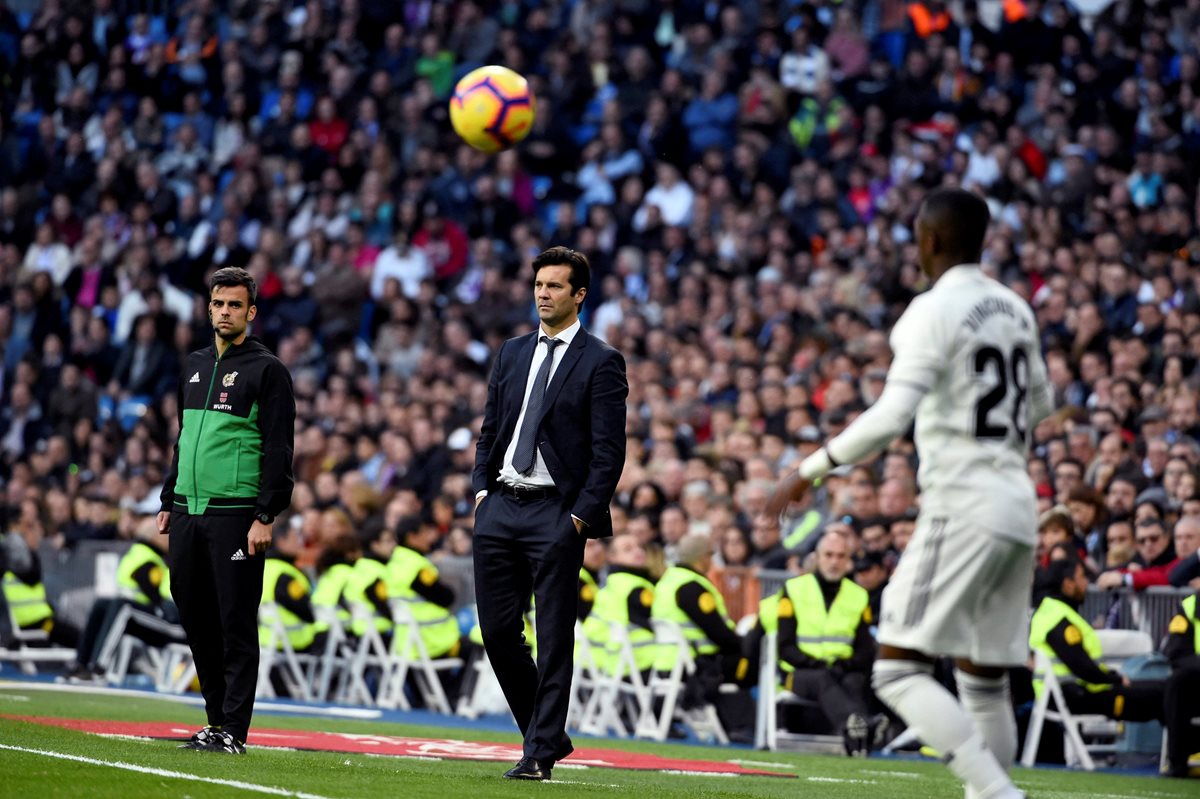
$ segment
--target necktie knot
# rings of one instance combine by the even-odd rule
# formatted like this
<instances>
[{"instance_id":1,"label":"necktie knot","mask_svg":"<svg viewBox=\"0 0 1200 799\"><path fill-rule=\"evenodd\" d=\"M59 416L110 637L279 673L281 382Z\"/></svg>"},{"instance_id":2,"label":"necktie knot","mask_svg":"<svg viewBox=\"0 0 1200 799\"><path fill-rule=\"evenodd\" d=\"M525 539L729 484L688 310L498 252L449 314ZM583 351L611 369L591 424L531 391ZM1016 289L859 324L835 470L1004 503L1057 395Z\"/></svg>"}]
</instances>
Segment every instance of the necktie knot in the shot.
<instances>
[{"instance_id":1,"label":"necktie knot","mask_svg":"<svg viewBox=\"0 0 1200 799\"><path fill-rule=\"evenodd\" d=\"M548 352L552 354L556 346L563 343L561 340L543 335L540 338L540 342L547 345Z\"/></svg>"}]
</instances>

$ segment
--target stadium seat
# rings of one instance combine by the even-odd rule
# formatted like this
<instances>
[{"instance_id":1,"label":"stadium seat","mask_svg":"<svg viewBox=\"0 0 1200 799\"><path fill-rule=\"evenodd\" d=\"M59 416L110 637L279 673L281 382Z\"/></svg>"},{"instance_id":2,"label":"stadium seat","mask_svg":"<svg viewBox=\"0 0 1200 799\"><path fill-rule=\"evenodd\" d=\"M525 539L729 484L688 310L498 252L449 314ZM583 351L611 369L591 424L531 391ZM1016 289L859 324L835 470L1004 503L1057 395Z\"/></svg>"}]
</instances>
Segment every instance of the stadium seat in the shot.
<instances>
[{"instance_id":1,"label":"stadium seat","mask_svg":"<svg viewBox=\"0 0 1200 799\"><path fill-rule=\"evenodd\" d=\"M4 605L8 618L7 628L12 639L0 647L0 662L15 662L23 672L30 675L37 674L37 663L67 663L75 660L76 653L73 648L46 645L49 641L49 633L43 630L23 630L19 628L13 615L12 609L8 603L0 601Z\"/></svg>"},{"instance_id":2,"label":"stadium seat","mask_svg":"<svg viewBox=\"0 0 1200 799\"><path fill-rule=\"evenodd\" d=\"M321 702L330 701L334 691L334 685L344 686L348 678L352 643L335 608L314 605L314 615L318 623L322 623L326 629L325 647L322 652L314 686L314 700Z\"/></svg>"},{"instance_id":3,"label":"stadium seat","mask_svg":"<svg viewBox=\"0 0 1200 799\"><path fill-rule=\"evenodd\" d=\"M184 682L182 673L190 670L194 676L194 665L183 627L168 622L151 613L141 611L129 605L122 605L99 650L97 665L104 669L105 679L112 686L124 685L131 665L138 665L140 656L142 671L153 679L156 690L179 693L191 683L190 677ZM126 632L131 620L135 620L141 628L153 630L173 640L162 647L148 645L139 638Z\"/></svg>"},{"instance_id":4,"label":"stadium seat","mask_svg":"<svg viewBox=\"0 0 1200 799\"><path fill-rule=\"evenodd\" d=\"M376 704L376 697L370 687L368 676L373 674L378 681L380 701L383 697L383 688L391 661L388 646L376 626L374 613L356 605L353 611L355 621L360 621L363 634L354 638L346 636L345 647L349 652L340 684L334 695L336 702L342 704L358 704L372 706ZM407 702L399 706L408 710Z\"/></svg>"},{"instance_id":5,"label":"stadium seat","mask_svg":"<svg viewBox=\"0 0 1200 799\"><path fill-rule=\"evenodd\" d=\"M660 646L673 647L677 650L673 667L669 672L651 671L648 685L650 698L657 710L640 719L635 736L664 742L668 737L672 723L677 721L688 727L697 738L723 745L730 742L712 703L705 703L700 707L686 710L680 707L679 700L686 681L695 673L696 667L691 645L678 624L667 620L653 618L656 644Z\"/></svg>"},{"instance_id":6,"label":"stadium seat","mask_svg":"<svg viewBox=\"0 0 1200 799\"><path fill-rule=\"evenodd\" d=\"M568 726L586 734L601 736L612 734L622 738L629 737L629 732L619 716L620 697L622 692L620 675L601 667L596 661L594 649L577 621L575 631L576 646L571 701L568 713Z\"/></svg>"},{"instance_id":7,"label":"stadium seat","mask_svg":"<svg viewBox=\"0 0 1200 799\"><path fill-rule=\"evenodd\" d=\"M755 748L773 751L777 750L781 739L807 743L828 744L840 752L842 744L838 736L797 734L779 730L777 710L780 704L800 706L819 707L817 702L801 698L779 685L778 662L778 633L770 632L763 636L761 646L755 730Z\"/></svg>"},{"instance_id":8,"label":"stadium seat","mask_svg":"<svg viewBox=\"0 0 1200 799\"><path fill-rule=\"evenodd\" d=\"M1034 704L1020 762L1024 767L1032 767L1035 762L1045 721L1056 721L1062 728L1064 735L1064 747L1067 765L1091 771L1096 769L1095 756L1115 754L1115 741L1122 733L1122 724L1101 715L1089 714L1073 714L1067 706L1062 691L1062 684L1053 671L1053 663L1044 652L1036 651L1035 655L1034 676L1044 681L1044 689ZM1152 652L1153 646L1150 636L1142 631L1099 629L1095 631L1100 638L1103 663L1116 668L1128 658Z\"/></svg>"},{"instance_id":9,"label":"stadium seat","mask_svg":"<svg viewBox=\"0 0 1200 799\"><path fill-rule=\"evenodd\" d=\"M305 702L312 702L314 678L320 664L320 657L306 653L298 653L293 649L275 603L270 602L259 605L259 624L267 629L269 634L267 643L261 646L257 693L258 697L276 697L276 693L271 678L273 671L277 666L287 692L293 698Z\"/></svg>"},{"instance_id":10,"label":"stadium seat","mask_svg":"<svg viewBox=\"0 0 1200 799\"><path fill-rule=\"evenodd\" d=\"M378 700L380 707L409 709L410 705L405 695L405 688L408 677L411 672L416 690L420 693L426 708L432 711L450 715L452 711L438 672L457 669L463 667L463 659L455 657L431 658L419 631L419 625L405 601L395 599L390 602L393 619L395 625L388 664L385 670Z\"/></svg>"}]
</instances>

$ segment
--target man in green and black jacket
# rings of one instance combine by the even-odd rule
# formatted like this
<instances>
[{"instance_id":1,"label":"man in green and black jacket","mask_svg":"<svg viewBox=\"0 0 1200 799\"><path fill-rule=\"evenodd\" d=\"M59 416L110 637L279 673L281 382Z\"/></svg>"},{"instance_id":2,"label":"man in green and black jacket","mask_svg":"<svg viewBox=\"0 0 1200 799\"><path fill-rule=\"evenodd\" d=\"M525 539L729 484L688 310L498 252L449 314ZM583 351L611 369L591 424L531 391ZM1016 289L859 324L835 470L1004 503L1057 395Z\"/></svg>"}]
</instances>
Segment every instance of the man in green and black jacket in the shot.
<instances>
[{"instance_id":1,"label":"man in green and black jacket","mask_svg":"<svg viewBox=\"0 0 1200 799\"><path fill-rule=\"evenodd\" d=\"M159 532L171 535L170 562L172 590L195 660L209 723L183 746L206 751L242 753L253 710L259 655L257 616L262 590L265 552L271 542L274 518L289 507L292 493L295 402L291 379L286 367L257 339L246 333L256 314L256 282L245 269L231 267L218 270L212 277L209 310L215 334L214 345L190 354L184 362L178 391L179 439L170 471L165 478L158 521Z\"/></svg>"}]
</instances>

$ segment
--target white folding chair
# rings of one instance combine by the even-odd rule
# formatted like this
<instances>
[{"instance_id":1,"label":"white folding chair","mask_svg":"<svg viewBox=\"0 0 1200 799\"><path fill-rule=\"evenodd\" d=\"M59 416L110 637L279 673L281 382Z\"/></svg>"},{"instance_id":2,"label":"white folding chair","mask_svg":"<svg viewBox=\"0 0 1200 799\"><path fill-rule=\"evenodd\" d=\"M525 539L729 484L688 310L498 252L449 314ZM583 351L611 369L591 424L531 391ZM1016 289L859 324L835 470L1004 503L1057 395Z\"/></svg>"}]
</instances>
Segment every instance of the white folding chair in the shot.
<instances>
[{"instance_id":1,"label":"white folding chair","mask_svg":"<svg viewBox=\"0 0 1200 799\"><path fill-rule=\"evenodd\" d=\"M475 671L471 690L460 696L456 710L456 714L467 719L474 720L485 714L509 712L507 701L488 657L481 647L475 660L464 667Z\"/></svg>"},{"instance_id":2,"label":"white folding chair","mask_svg":"<svg viewBox=\"0 0 1200 799\"><path fill-rule=\"evenodd\" d=\"M710 740L723 745L729 742L713 705L707 702L700 707L685 711L679 707L679 697L687 680L696 672L696 666L691 645L678 624L670 620L653 619L656 645L675 649L672 669L665 673L652 669L648 683L650 702L656 703L661 699L661 708L657 714L652 712L641 720L635 733L639 737L647 737L661 742L667 739L672 721L678 720L690 729L700 740Z\"/></svg>"},{"instance_id":3,"label":"white folding chair","mask_svg":"<svg viewBox=\"0 0 1200 799\"><path fill-rule=\"evenodd\" d=\"M582 624L576 621L575 632L576 646L571 698L568 714L568 724L583 733L600 736L612 734L622 738L628 737L629 732L621 721L618 709L621 692L619 677L597 663L595 648L584 632Z\"/></svg>"},{"instance_id":4,"label":"white folding chair","mask_svg":"<svg viewBox=\"0 0 1200 799\"><path fill-rule=\"evenodd\" d=\"M755 748L774 751L780 749L780 740L785 740L820 745L823 749L835 745L840 749L841 739L836 736L792 733L780 730L778 720L778 706L785 705L819 707L818 703L798 696L790 691L785 690L779 683L778 662L778 633L772 632L764 634L761 645L755 728Z\"/></svg>"},{"instance_id":5,"label":"white folding chair","mask_svg":"<svg viewBox=\"0 0 1200 799\"><path fill-rule=\"evenodd\" d=\"M0 660L16 663L24 674L33 675L37 673L36 663L70 663L76 659L76 652L73 648L43 645L49 641L49 633L41 629L22 630L17 624L13 607L10 602L4 601L12 638L11 646L0 647Z\"/></svg>"},{"instance_id":6,"label":"white folding chair","mask_svg":"<svg viewBox=\"0 0 1200 799\"><path fill-rule=\"evenodd\" d=\"M186 634L181 626L129 605L123 605L118 612L101 645L96 664L104 670L106 680L110 685L119 686L125 682L131 666L142 663L142 671L153 679L156 690L180 693L190 684L194 671L191 651L186 642ZM139 627L155 631L170 641L162 646L152 646L127 631L131 622L136 622Z\"/></svg>"},{"instance_id":7,"label":"white folding chair","mask_svg":"<svg viewBox=\"0 0 1200 799\"><path fill-rule=\"evenodd\" d=\"M342 690L348 681L353 648L344 624L335 607L313 605L315 619L325 630L325 646L320 654L314 689L314 700L327 703L335 693L335 684Z\"/></svg>"},{"instance_id":8,"label":"white folding chair","mask_svg":"<svg viewBox=\"0 0 1200 799\"><path fill-rule=\"evenodd\" d=\"M273 602L264 602L259 607L259 625L268 629L268 642L260 647L260 659L257 692L259 697L276 697L271 678L272 672L277 666L287 691L292 698L305 702L313 701L313 687L317 671L320 665L320 658L308 653L297 653L292 646L285 627L279 614L278 605Z\"/></svg>"},{"instance_id":9,"label":"white folding chair","mask_svg":"<svg viewBox=\"0 0 1200 799\"><path fill-rule=\"evenodd\" d=\"M644 640L634 643L630 634L631 628L610 621L610 635L609 652L618 703L625 712L625 718L633 720L632 726L635 731L643 721L654 717L654 703L648 676L638 667L636 650L657 645L655 639Z\"/></svg>"},{"instance_id":10,"label":"white folding chair","mask_svg":"<svg viewBox=\"0 0 1200 799\"><path fill-rule=\"evenodd\" d=\"M1075 714L1070 711L1063 694L1062 683L1053 672L1054 661L1040 650L1034 652L1034 678L1043 680L1043 690L1035 701L1020 763L1027 768L1034 765L1045 721L1057 722L1062 728L1064 735L1064 753L1068 766L1091 771L1096 768L1094 756L1114 754L1116 750L1115 741L1121 734L1123 729L1120 723L1098 714ZM1106 665L1117 667L1128 658L1154 651L1149 634L1136 630L1095 630L1101 641L1102 660Z\"/></svg>"},{"instance_id":11,"label":"white folding chair","mask_svg":"<svg viewBox=\"0 0 1200 799\"><path fill-rule=\"evenodd\" d=\"M355 628L364 630L362 635L347 640L346 647L348 652L347 661L339 689L335 695L338 704L357 704L373 706L378 702L367 681L368 673L375 672L378 676L378 693L382 696L388 672L391 667L391 656L386 642L376 623L378 617L367 606L357 605L352 609L352 621ZM399 704L400 709L410 709L406 703Z\"/></svg>"},{"instance_id":12,"label":"white folding chair","mask_svg":"<svg viewBox=\"0 0 1200 799\"><path fill-rule=\"evenodd\" d=\"M408 709L409 705L404 694L406 682L410 672L414 677L414 685L421 695L426 707L431 710L449 715L453 713L438 673L463 667L462 658L453 657L431 658L420 634L420 624L413 616L407 602L403 599L392 599L390 603L394 626L389 662L381 687L378 703L381 707Z\"/></svg>"}]
</instances>

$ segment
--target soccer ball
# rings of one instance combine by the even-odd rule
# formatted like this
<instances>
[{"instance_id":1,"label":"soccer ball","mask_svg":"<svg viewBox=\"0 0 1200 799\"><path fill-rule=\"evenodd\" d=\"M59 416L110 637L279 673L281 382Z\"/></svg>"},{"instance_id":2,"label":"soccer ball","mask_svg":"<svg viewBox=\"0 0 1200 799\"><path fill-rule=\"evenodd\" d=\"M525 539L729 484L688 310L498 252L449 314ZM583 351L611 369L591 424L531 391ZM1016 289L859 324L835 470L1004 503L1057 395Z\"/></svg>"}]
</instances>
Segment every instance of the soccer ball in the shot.
<instances>
[{"instance_id":1,"label":"soccer ball","mask_svg":"<svg viewBox=\"0 0 1200 799\"><path fill-rule=\"evenodd\" d=\"M479 68L466 75L457 83L449 107L451 123L458 134L468 145L483 152L494 153L515 145L529 133L536 114L535 99L524 77L505 67L492 65Z\"/></svg>"}]
</instances>

